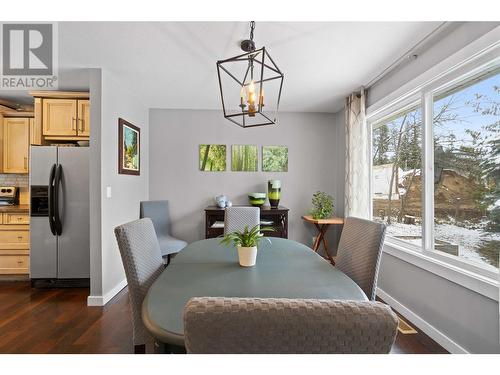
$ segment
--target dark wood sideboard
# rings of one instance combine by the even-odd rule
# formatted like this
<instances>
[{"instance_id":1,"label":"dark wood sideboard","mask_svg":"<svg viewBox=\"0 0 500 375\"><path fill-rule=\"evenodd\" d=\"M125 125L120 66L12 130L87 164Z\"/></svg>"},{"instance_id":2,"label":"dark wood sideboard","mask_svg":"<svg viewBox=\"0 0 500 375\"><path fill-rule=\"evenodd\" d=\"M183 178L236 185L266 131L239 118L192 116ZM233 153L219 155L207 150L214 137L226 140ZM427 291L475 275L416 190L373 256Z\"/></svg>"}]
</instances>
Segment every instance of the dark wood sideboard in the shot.
<instances>
[{"instance_id":1,"label":"dark wood sideboard","mask_svg":"<svg viewBox=\"0 0 500 375\"><path fill-rule=\"evenodd\" d=\"M273 237L288 238L288 208L281 206L275 209L268 206L262 206L260 209L261 226L270 226L276 229L272 232L266 232L265 235ZM205 208L205 238L215 238L223 235L224 229L223 225L224 221L224 209L216 206L209 206Z\"/></svg>"}]
</instances>

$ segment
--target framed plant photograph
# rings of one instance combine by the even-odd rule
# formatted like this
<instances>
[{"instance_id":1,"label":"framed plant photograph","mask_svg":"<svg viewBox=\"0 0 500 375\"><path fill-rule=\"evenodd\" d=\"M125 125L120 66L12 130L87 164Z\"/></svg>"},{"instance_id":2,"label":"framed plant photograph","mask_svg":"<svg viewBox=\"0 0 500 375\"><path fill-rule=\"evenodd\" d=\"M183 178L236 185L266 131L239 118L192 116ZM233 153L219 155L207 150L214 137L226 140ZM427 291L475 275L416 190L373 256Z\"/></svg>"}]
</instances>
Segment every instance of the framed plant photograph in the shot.
<instances>
[{"instance_id":1,"label":"framed plant photograph","mask_svg":"<svg viewBox=\"0 0 500 375\"><path fill-rule=\"evenodd\" d=\"M205 144L201 144L199 147L199 170L202 171L214 171L214 172L226 170L226 145Z\"/></svg>"},{"instance_id":2,"label":"framed plant photograph","mask_svg":"<svg viewBox=\"0 0 500 375\"><path fill-rule=\"evenodd\" d=\"M231 171L258 172L258 151L257 146L251 145L232 145L232 150Z\"/></svg>"},{"instance_id":3,"label":"framed plant photograph","mask_svg":"<svg viewBox=\"0 0 500 375\"><path fill-rule=\"evenodd\" d=\"M140 175L140 128L119 117L118 121L119 139L118 137L119 147L118 170L118 174Z\"/></svg>"},{"instance_id":4,"label":"framed plant photograph","mask_svg":"<svg viewBox=\"0 0 500 375\"><path fill-rule=\"evenodd\" d=\"M267 172L288 172L288 146L262 146L262 171Z\"/></svg>"}]
</instances>

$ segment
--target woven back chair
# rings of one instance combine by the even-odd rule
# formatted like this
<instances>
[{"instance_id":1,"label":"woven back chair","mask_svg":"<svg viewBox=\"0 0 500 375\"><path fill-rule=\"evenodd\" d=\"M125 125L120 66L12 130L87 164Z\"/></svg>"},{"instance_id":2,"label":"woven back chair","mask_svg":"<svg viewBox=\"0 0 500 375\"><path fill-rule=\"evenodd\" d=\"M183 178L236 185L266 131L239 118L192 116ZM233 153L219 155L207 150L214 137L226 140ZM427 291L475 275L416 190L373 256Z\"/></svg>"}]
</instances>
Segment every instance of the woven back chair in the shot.
<instances>
[{"instance_id":1,"label":"woven back chair","mask_svg":"<svg viewBox=\"0 0 500 375\"><path fill-rule=\"evenodd\" d=\"M188 353L219 354L231 353L238 354L260 354L273 353L277 354L328 353L389 353L396 338L398 319L390 307L379 302L323 300L204 297L197 297L188 301L184 311L184 329L186 349Z\"/></svg>"},{"instance_id":2,"label":"woven back chair","mask_svg":"<svg viewBox=\"0 0 500 375\"><path fill-rule=\"evenodd\" d=\"M152 221L148 218L144 218L116 227L114 231L118 244L127 279L129 295L132 313L134 349L136 353L145 353L146 343L153 341L143 324L141 314L143 301L151 285L161 273L165 267L160 251L160 249Z\"/></svg>"},{"instance_id":3,"label":"woven back chair","mask_svg":"<svg viewBox=\"0 0 500 375\"><path fill-rule=\"evenodd\" d=\"M256 225L260 224L260 209L257 207L230 207L225 209L225 219L224 234L230 233L236 231L243 231L246 225L249 230L256 226Z\"/></svg>"},{"instance_id":4,"label":"woven back chair","mask_svg":"<svg viewBox=\"0 0 500 375\"><path fill-rule=\"evenodd\" d=\"M386 227L385 225L371 221L354 217L346 217L338 248L335 266L358 284L371 301L375 300L378 274Z\"/></svg>"}]
</instances>

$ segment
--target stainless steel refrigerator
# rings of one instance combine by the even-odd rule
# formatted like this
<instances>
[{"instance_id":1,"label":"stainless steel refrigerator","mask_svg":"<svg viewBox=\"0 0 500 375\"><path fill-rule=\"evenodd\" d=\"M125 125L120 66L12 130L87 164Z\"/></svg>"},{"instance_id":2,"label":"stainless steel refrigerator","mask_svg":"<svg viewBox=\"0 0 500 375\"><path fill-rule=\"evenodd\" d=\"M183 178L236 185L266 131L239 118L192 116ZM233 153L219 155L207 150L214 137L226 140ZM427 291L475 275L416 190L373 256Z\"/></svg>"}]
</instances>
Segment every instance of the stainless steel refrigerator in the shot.
<instances>
[{"instance_id":1,"label":"stainless steel refrigerator","mask_svg":"<svg viewBox=\"0 0 500 375\"><path fill-rule=\"evenodd\" d=\"M90 276L89 202L89 147L82 147L30 146L30 193L31 197L30 216L30 275L33 285L36 281L47 282L51 284L72 283L78 285L87 284Z\"/></svg>"}]
</instances>

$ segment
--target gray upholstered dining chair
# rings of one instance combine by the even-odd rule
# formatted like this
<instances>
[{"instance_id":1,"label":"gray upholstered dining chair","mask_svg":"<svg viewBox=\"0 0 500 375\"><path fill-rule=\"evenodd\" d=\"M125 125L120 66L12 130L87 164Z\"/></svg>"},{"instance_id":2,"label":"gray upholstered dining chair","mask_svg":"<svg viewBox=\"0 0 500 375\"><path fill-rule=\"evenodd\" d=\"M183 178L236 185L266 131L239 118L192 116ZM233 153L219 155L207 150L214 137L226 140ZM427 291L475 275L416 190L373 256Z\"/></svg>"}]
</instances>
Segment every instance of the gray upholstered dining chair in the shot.
<instances>
[{"instance_id":1,"label":"gray upholstered dining chair","mask_svg":"<svg viewBox=\"0 0 500 375\"><path fill-rule=\"evenodd\" d=\"M145 353L146 348L146 344L153 341L143 324L141 314L143 301L151 285L161 273L165 267L160 251L159 245L152 222L149 218L144 218L118 226L114 230L123 263L128 284L128 289L132 313L134 353Z\"/></svg>"},{"instance_id":2,"label":"gray upholstered dining chair","mask_svg":"<svg viewBox=\"0 0 500 375\"><path fill-rule=\"evenodd\" d=\"M260 222L260 209L257 207L234 206L225 209L224 234L230 233L236 231L243 231L246 225L250 229L261 223Z\"/></svg>"},{"instance_id":3,"label":"gray upholstered dining chair","mask_svg":"<svg viewBox=\"0 0 500 375\"><path fill-rule=\"evenodd\" d=\"M207 297L197 297L189 300L184 310L184 334L187 353L207 354L211 353L218 354L234 353L245 354L260 354L273 353L277 354L332 353L389 353L397 335L398 318L390 307L379 302L326 300Z\"/></svg>"},{"instance_id":4,"label":"gray upholstered dining chair","mask_svg":"<svg viewBox=\"0 0 500 375\"><path fill-rule=\"evenodd\" d=\"M152 220L161 250L162 257L167 257L167 265L170 261L171 255L177 253L185 247L187 246L187 242L171 236L171 224L169 212L169 205L167 200L157 200L153 201L140 201L140 218L148 217Z\"/></svg>"},{"instance_id":5,"label":"gray upholstered dining chair","mask_svg":"<svg viewBox=\"0 0 500 375\"><path fill-rule=\"evenodd\" d=\"M370 300L375 301L378 274L386 228L385 224L376 223L372 221L354 217L346 217L338 247L335 263L336 267L352 279L363 290Z\"/></svg>"}]
</instances>

